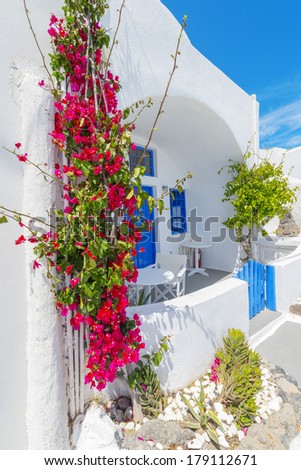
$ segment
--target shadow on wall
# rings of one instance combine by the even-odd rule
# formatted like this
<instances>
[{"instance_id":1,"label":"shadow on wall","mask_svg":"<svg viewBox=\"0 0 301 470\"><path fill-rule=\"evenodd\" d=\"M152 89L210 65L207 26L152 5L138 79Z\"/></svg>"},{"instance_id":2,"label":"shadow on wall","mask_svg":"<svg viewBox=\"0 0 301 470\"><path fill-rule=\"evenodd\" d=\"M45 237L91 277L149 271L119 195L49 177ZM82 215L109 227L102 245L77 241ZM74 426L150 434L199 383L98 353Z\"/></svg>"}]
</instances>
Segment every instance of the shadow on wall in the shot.
<instances>
[{"instance_id":1,"label":"shadow on wall","mask_svg":"<svg viewBox=\"0 0 301 470\"><path fill-rule=\"evenodd\" d=\"M138 313L142 322L141 328L146 345L146 350L156 350L162 337L167 335L171 337L170 347L158 369L158 373L160 377L162 386L165 390L175 391L191 383L209 368L214 358L214 352L221 342L228 329L233 327L241 329L247 334L249 330L247 283L235 279L228 279L216 285L211 286L191 294L169 301L157 304L152 304L128 309L128 314Z\"/></svg>"}]
</instances>

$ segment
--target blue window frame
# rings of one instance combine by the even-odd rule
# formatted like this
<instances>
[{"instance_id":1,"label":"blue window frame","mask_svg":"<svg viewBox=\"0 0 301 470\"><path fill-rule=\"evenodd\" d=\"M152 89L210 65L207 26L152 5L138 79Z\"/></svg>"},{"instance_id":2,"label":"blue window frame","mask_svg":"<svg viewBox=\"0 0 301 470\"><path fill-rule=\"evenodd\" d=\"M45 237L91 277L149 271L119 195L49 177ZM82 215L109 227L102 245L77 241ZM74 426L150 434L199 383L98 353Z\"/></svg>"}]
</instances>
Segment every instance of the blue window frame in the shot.
<instances>
[{"instance_id":1,"label":"blue window frame","mask_svg":"<svg viewBox=\"0 0 301 470\"><path fill-rule=\"evenodd\" d=\"M140 162L142 156L144 151L144 147L137 146L135 150L131 150L129 156L129 160L131 172L136 166L143 166L145 167L145 171L144 175L147 176L155 176L154 167L154 154L153 150L147 149L144 156L143 161Z\"/></svg>"},{"instance_id":2,"label":"blue window frame","mask_svg":"<svg viewBox=\"0 0 301 470\"><path fill-rule=\"evenodd\" d=\"M176 189L172 189L170 193L170 205L171 227L171 231L173 234L180 233L187 233L186 208L185 191L180 192Z\"/></svg>"}]
</instances>

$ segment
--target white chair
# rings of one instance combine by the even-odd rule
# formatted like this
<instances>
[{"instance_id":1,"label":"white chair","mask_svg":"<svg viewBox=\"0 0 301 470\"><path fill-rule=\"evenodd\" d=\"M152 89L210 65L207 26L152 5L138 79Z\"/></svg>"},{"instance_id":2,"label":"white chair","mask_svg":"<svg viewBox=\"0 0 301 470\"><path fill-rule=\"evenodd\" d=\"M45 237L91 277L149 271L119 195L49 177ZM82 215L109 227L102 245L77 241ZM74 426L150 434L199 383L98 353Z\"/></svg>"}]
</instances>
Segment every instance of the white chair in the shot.
<instances>
[{"instance_id":1,"label":"white chair","mask_svg":"<svg viewBox=\"0 0 301 470\"><path fill-rule=\"evenodd\" d=\"M155 286L155 302L181 296L185 294L185 284L186 274L187 256L183 255L165 254L157 253L156 258L156 262L155 266L170 271L174 274L174 277L170 283Z\"/></svg>"}]
</instances>

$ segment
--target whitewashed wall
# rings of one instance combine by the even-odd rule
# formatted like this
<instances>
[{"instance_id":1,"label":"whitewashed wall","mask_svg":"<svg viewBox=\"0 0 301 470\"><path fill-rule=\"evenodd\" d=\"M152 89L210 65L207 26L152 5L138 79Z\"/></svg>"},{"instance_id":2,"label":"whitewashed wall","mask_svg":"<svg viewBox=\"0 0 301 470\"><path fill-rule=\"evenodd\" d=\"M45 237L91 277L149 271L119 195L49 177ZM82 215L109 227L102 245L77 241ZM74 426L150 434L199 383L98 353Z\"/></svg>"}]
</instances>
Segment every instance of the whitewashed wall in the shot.
<instances>
[{"instance_id":1,"label":"whitewashed wall","mask_svg":"<svg viewBox=\"0 0 301 470\"><path fill-rule=\"evenodd\" d=\"M275 266L276 284L276 306L278 311L285 313L289 312L289 307L296 301L301 298L301 285L300 281L301 277L301 244L299 244L297 248L290 254L282 258L268 264Z\"/></svg>"},{"instance_id":2,"label":"whitewashed wall","mask_svg":"<svg viewBox=\"0 0 301 470\"><path fill-rule=\"evenodd\" d=\"M61 346L56 341L59 325L54 321L51 299L47 297L41 279L29 272L30 255L22 246L15 248L14 241L20 234L19 228L11 224L0 228L1 253L0 258L0 306L1 310L0 349L0 446L5 449L66 447L64 399L60 394L63 381L62 372L57 368ZM216 178L216 171L230 157L239 157L257 126L253 100L191 46L188 38L184 36L178 70L170 94L170 99L152 144L162 155L157 190L164 184L171 184L189 169L195 173L188 202L192 208L198 203L201 210L211 215L225 215L224 209L216 205L220 198L222 179ZM32 151L35 162L48 158L38 137L48 132L49 118L47 114L49 103L37 86L32 103L26 102L26 90L22 110L19 105L23 80L45 78L41 66L42 62L27 23L21 0L0 0L0 52L1 58L0 93L2 116L0 132L0 144L12 148L15 142L20 141ZM130 104L141 98L152 96L158 101L162 95L172 66L170 55L174 50L180 26L159 0L132 0L127 2L119 37L119 45L115 48L113 63L123 85L121 105ZM12 156L2 151L0 162L0 203L15 209L25 211L34 207L40 194L34 184L34 179L24 179L22 165ZM61 0L26 0L33 25L46 58L49 50L48 26L50 13L58 14ZM212 258L206 264L223 269L232 269L234 250L229 244L221 247ZM137 134L145 143L155 111L151 110L141 121ZM117 21L117 10L121 1L112 0L106 21L113 34ZM39 210L47 209L48 198L45 193L40 201ZM49 313L49 323L43 329L41 322ZM20 83L16 78L20 69L24 72ZM165 236L163 230L160 242L164 246ZM58 436L59 426L62 436ZM42 422L37 425L40 416Z\"/></svg>"},{"instance_id":3,"label":"whitewashed wall","mask_svg":"<svg viewBox=\"0 0 301 470\"><path fill-rule=\"evenodd\" d=\"M39 273L29 273L32 256L23 246L15 247L14 240L23 232L13 222L0 227L1 254L0 259L0 409L0 448L7 449L37 448L63 448L66 444L66 429L60 416L54 410L61 399L57 377L58 372L54 351L60 352L55 343L55 319L51 301L44 291L45 282L37 281ZM40 68L41 60L29 29L21 0L0 1L1 12L0 23L0 54L1 58L0 93L2 115L0 131L1 156L0 163L0 204L20 211L37 210L45 207L46 192L41 192L35 176L30 180L23 177L24 166L14 157L3 150L2 145L12 149L17 141L23 142L24 151L31 149L33 160L40 162L48 160L49 104L49 96L38 87L37 83L44 73ZM47 34L50 12L56 12L61 1L45 0L27 0L28 8L42 48L47 56L49 48L49 39ZM58 436L57 424L61 428ZM28 320L30 328L26 329Z\"/></svg>"},{"instance_id":4,"label":"whitewashed wall","mask_svg":"<svg viewBox=\"0 0 301 470\"><path fill-rule=\"evenodd\" d=\"M157 149L158 163L158 181L153 183L160 195L161 184L174 185L175 178L181 178L189 171L193 171L193 179L187 185L187 210L197 208L198 215L204 219L214 216L219 217L219 222L212 225L213 235L218 235L222 226L222 222L231 214L230 206L220 202L223 195L222 187L226 180L226 175L218 176L217 171L228 162L229 158L239 159L247 147L247 143L254 137L254 149L257 150L258 107L255 99L244 92L192 46L187 36L184 34L178 63L179 67L175 73L164 109L164 113L160 119L151 146ZM152 109L148 109L141 115L137 124L137 143L145 145L151 128L173 64L170 55L175 49L180 27L178 23L166 7L158 0L149 1L142 4L140 0L133 0L126 4L119 34L119 42L113 53L113 70L120 76L123 86L120 102L124 106L129 105L142 98L153 97L155 103ZM204 252L203 262L205 266L232 271L236 256L236 245L229 240L225 240ZM119 0L112 0L106 19L108 27L114 31L120 4ZM162 228L160 235L160 249L175 252L178 248L176 243L166 243L167 232ZM198 235L204 234L204 225L199 224Z\"/></svg>"},{"instance_id":5,"label":"whitewashed wall","mask_svg":"<svg viewBox=\"0 0 301 470\"><path fill-rule=\"evenodd\" d=\"M141 327L146 346L156 350L160 339L166 335L171 335L170 347L158 370L162 385L165 390L174 391L191 383L209 368L214 358L214 353L217 347L222 345L222 339L229 328L239 328L249 335L248 294L247 283L236 279L228 279L212 286L174 300L152 305L146 305L128 309L129 314L137 312L142 322Z\"/></svg>"}]
</instances>

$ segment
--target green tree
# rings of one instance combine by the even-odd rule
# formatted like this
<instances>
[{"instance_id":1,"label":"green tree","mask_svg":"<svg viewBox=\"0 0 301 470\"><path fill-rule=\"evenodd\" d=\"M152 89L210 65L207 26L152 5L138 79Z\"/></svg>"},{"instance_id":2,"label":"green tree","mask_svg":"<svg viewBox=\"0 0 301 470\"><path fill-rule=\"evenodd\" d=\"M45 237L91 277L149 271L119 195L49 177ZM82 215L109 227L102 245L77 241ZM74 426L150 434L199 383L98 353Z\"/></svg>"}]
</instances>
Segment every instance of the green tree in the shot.
<instances>
[{"instance_id":1,"label":"green tree","mask_svg":"<svg viewBox=\"0 0 301 470\"><path fill-rule=\"evenodd\" d=\"M219 175L225 168L232 177L232 179L226 183L223 202L230 202L234 210L234 214L222 223L229 228L234 229L237 242L241 244L246 254L246 259L252 258L252 236L257 230L265 237L268 234L264 228L269 221L276 216L282 218L291 207L296 198L296 193L297 187L291 189L288 178L284 173L283 166L283 159L277 164L270 161L268 156L259 159L258 163L250 164L251 152L247 151L241 161L236 161L230 160L228 165L220 170Z\"/></svg>"}]
</instances>

